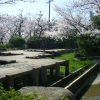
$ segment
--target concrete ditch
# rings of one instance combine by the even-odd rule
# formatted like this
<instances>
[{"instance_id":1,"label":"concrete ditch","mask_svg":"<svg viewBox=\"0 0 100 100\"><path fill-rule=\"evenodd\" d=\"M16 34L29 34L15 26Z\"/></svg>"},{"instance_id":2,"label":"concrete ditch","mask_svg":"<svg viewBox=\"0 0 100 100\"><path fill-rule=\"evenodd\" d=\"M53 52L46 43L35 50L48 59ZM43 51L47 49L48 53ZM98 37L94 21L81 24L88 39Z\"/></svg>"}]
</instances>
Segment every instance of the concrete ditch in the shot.
<instances>
[{"instance_id":1,"label":"concrete ditch","mask_svg":"<svg viewBox=\"0 0 100 100\"><path fill-rule=\"evenodd\" d=\"M99 67L99 63L96 64L92 67L89 69L79 77L67 86L63 89L68 89L74 94L76 95L74 96L78 96L78 95L81 91L86 85L86 84L90 82L91 79L95 74L99 69L100 71Z\"/></svg>"}]
</instances>

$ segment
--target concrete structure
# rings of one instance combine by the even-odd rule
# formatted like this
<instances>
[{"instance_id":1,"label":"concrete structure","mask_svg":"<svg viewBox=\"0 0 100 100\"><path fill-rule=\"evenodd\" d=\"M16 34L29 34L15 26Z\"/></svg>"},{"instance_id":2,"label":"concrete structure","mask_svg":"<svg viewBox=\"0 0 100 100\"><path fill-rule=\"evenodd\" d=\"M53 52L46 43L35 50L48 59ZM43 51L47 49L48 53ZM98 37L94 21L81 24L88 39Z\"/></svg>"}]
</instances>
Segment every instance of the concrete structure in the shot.
<instances>
[{"instance_id":1,"label":"concrete structure","mask_svg":"<svg viewBox=\"0 0 100 100\"><path fill-rule=\"evenodd\" d=\"M33 58L40 57L51 56L51 55L44 52L37 52L25 50L9 50L11 51L0 52L0 56L10 56L19 55L23 55L23 57L35 57Z\"/></svg>"},{"instance_id":2,"label":"concrete structure","mask_svg":"<svg viewBox=\"0 0 100 100\"><path fill-rule=\"evenodd\" d=\"M65 53L69 53L73 52L73 49L53 49L45 50L33 49L27 49L27 51L32 51L39 52L43 52L51 54L54 54L54 56L60 56L60 55Z\"/></svg>"},{"instance_id":3,"label":"concrete structure","mask_svg":"<svg viewBox=\"0 0 100 100\"><path fill-rule=\"evenodd\" d=\"M50 69L50 75L53 75L53 70L55 70L55 72L56 72L54 76L57 78L59 78L60 74L60 65L66 66L65 67L65 76L69 74L69 60L62 60L46 59L34 59L31 57L31 60L30 57L28 58L26 58L26 56L33 56L34 52L31 52L23 51L23 55L21 51L13 51L9 53L14 54L19 54L17 55L5 56L1 56L0 59L1 62L5 64L5 65L1 65L0 67L0 77L0 81L6 82L7 86L14 86L14 79L18 77L23 77L21 76L29 75L29 73L32 80L32 85L36 85L35 86L40 84L40 82L42 86L46 86L47 84L47 69ZM17 63L7 64L7 62L11 62L12 61ZM1 77L1 76L5 76L3 77ZM7 53L6 51L5 53ZM20 54L22 55L19 55ZM6 61L6 64L5 63Z\"/></svg>"},{"instance_id":4,"label":"concrete structure","mask_svg":"<svg viewBox=\"0 0 100 100\"><path fill-rule=\"evenodd\" d=\"M40 59L36 60L34 59L30 59L31 61L33 60L33 62L27 62L17 63L11 64L1 65L0 68L1 66L0 71L0 76L1 78L0 79L1 81L5 78L5 80L8 79L6 80L11 80L11 78L14 82L14 78L22 76L22 75L31 74L31 75L33 78L33 85L39 85L40 82L42 84L40 85L46 86L47 84L47 69L54 70L57 72L55 74L56 78L59 78L60 74L60 65L65 65L65 69L66 69L65 73L67 76L68 72L68 66L66 66L68 62L67 60L63 61L65 60L60 61L58 60L54 60ZM14 85L12 81L8 84L11 86L12 86ZM8 77L9 75L10 79L6 78ZM1 77L1 76L4 76L5 76L5 77Z\"/></svg>"}]
</instances>

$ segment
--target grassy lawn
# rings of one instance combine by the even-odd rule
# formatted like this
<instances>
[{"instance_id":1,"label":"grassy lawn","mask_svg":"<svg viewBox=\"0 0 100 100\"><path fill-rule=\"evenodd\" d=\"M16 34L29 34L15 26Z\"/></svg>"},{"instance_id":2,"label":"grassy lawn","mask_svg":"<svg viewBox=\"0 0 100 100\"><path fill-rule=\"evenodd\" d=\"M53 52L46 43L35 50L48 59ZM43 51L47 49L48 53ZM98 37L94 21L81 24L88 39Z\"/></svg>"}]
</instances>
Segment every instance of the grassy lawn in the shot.
<instances>
[{"instance_id":1,"label":"grassy lawn","mask_svg":"<svg viewBox=\"0 0 100 100\"><path fill-rule=\"evenodd\" d=\"M88 61L75 60L74 57L74 53L70 53L68 54L62 54L61 56L57 57L54 58L56 59L63 60L67 60L68 58L69 62L69 72L71 73L87 65L89 65L89 67L93 66L95 64L93 62L86 60ZM56 81L64 77L65 73L65 67L61 66L60 67L60 73L61 77L60 75L59 79L56 80L55 78L52 78L52 76L48 76L48 86L49 86ZM48 70L48 73L51 73L49 71L51 70ZM49 59L51 58L46 58ZM54 73L55 73L55 72L54 71Z\"/></svg>"},{"instance_id":2,"label":"grassy lawn","mask_svg":"<svg viewBox=\"0 0 100 100\"><path fill-rule=\"evenodd\" d=\"M80 68L81 68L89 64L91 66L95 65L94 64L94 63L89 61L85 61L75 60L74 57L74 53L70 53L68 54L64 54L59 57L55 57L55 59L66 60L68 59L69 61L69 69L70 73L71 73L79 69ZM64 74L64 67L61 67L60 69L60 73L63 74Z\"/></svg>"}]
</instances>

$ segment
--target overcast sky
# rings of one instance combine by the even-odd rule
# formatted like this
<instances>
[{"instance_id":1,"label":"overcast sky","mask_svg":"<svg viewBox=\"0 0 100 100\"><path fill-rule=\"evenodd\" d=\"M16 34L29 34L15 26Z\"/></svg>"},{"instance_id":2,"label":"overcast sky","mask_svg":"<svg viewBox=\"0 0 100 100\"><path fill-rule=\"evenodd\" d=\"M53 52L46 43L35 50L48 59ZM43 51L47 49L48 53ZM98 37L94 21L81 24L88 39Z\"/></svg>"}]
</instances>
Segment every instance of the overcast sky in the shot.
<instances>
[{"instance_id":1,"label":"overcast sky","mask_svg":"<svg viewBox=\"0 0 100 100\"><path fill-rule=\"evenodd\" d=\"M50 0L37 0L37 2L31 3L25 2L27 3L21 2L23 1L16 3L18 4L13 5L9 4L11 5L7 4L6 4L0 7L0 13L2 14L6 14L4 13L12 15L18 15L20 12L20 10L23 10L23 14L28 13L32 13L33 15L37 13L38 15L39 11L42 11L43 17L44 17L48 18L49 10L49 4L45 3L49 1ZM54 4L61 6L64 6L65 4L65 2L69 2L71 0L53 0L55 1L51 2L51 18L54 18L52 17L56 18L57 17L55 11L53 10Z\"/></svg>"}]
</instances>

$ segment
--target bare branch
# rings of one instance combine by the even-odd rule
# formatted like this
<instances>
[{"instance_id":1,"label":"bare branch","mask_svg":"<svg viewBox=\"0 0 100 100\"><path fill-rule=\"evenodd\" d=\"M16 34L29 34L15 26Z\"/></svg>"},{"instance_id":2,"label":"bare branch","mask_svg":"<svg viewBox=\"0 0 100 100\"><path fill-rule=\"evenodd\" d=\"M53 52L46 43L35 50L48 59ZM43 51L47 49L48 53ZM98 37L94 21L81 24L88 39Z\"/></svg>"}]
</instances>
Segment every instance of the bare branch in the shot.
<instances>
[{"instance_id":1,"label":"bare branch","mask_svg":"<svg viewBox=\"0 0 100 100\"><path fill-rule=\"evenodd\" d=\"M7 4L15 4L19 1L28 2L32 3L33 2L38 2L35 0L0 0L0 5Z\"/></svg>"}]
</instances>

